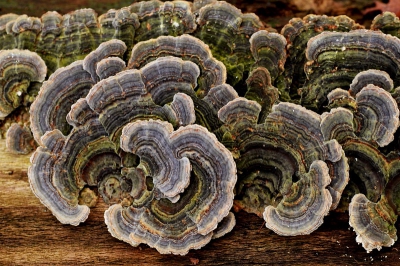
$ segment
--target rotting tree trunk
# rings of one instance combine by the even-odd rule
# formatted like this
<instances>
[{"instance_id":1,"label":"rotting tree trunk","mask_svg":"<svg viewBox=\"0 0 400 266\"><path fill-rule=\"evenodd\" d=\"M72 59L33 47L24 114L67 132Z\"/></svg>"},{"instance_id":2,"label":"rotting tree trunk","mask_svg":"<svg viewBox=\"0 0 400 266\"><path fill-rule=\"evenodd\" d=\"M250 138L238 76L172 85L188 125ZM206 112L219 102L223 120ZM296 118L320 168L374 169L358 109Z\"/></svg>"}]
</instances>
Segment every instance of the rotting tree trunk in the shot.
<instances>
[{"instance_id":1,"label":"rotting tree trunk","mask_svg":"<svg viewBox=\"0 0 400 266\"><path fill-rule=\"evenodd\" d=\"M30 190L27 174L29 163L29 156L17 156L6 152L4 139L0 141L0 265L41 265L45 264L56 265L167 265L233 265L276 264L299 265L346 265L363 264L400 265L400 241L390 248L385 248L379 252L366 253L364 249L355 242L355 233L348 227L348 214L333 213L325 218L325 222L318 230L307 236L287 237L279 236L264 227L262 218L242 212L236 214L237 224L233 231L220 239L214 240L202 249L191 251L186 256L160 255L156 250L144 245L135 248L112 237L108 232L102 215L107 207L102 201L92 210L88 220L78 227L61 224L39 201Z\"/></svg>"}]
</instances>

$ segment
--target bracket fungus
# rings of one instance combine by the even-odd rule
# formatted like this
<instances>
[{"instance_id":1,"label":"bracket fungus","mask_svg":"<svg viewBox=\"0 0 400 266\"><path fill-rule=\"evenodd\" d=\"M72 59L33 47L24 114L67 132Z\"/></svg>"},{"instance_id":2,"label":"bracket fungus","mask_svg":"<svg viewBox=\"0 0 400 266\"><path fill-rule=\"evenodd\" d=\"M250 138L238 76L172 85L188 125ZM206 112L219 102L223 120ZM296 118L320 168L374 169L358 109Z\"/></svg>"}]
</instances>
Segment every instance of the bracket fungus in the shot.
<instances>
[{"instance_id":1,"label":"bracket fungus","mask_svg":"<svg viewBox=\"0 0 400 266\"><path fill-rule=\"evenodd\" d=\"M254 61L251 55L249 40L252 34L264 28L261 22L255 14L244 14L226 2L210 1L198 1L194 3L183 1L162 2L157 0L139 2L117 10L113 9L98 17L92 9L80 9L61 16L56 12L47 12L40 18L9 14L0 17L0 38L5 41L0 43L0 48L5 49L17 48L35 51L46 62L48 75L53 74L56 70L81 60L89 53L95 50L103 42L113 39L119 39L127 45L126 53L118 56L125 60L129 59L133 45L137 43L161 36L179 36L185 34L190 34L202 38L203 41L212 45L214 39L206 37L209 30L219 28L218 24L210 21L218 22L225 11L232 14L233 20L240 22L233 33L235 58L241 62L236 65L231 55L230 64L236 66L246 64L245 68L239 67L243 73L247 74L251 65ZM99 64L99 74L93 75L96 69L88 69L95 83L98 75L102 75L102 80L108 75L115 74L124 67L121 61L109 63L115 59L110 59ZM220 62L217 73L224 73L219 82L207 87L216 86L225 82L226 74ZM219 60L223 60L225 65L229 65L226 58L212 49ZM240 74L237 82L243 82L247 75ZM199 81L199 88L203 88L202 81L206 78L202 75ZM68 108L60 108L65 112L60 115L63 121ZM34 132L35 139L40 142L40 137ZM72 104L77 98L70 100L68 106ZM233 76L232 71L228 69L229 76ZM13 121L14 117L10 118L11 123L6 122L9 126ZM207 16L208 23L202 24ZM196 14L204 19L196 19ZM193 39L181 39L185 41L193 41ZM69 130L61 128L63 133ZM40 134L45 134L46 127Z\"/></svg>"},{"instance_id":2,"label":"bracket fungus","mask_svg":"<svg viewBox=\"0 0 400 266\"><path fill-rule=\"evenodd\" d=\"M37 150L32 157L32 165L29 170L30 183L34 192L61 222L76 225L85 220L89 212L88 207L77 204L80 192L86 184L90 186L99 185L99 191L104 200L114 203L104 215L111 235L135 245L145 242L162 253L186 254L189 249L202 247L212 239L212 232L229 212L233 202L233 190L236 180L236 167L230 152L205 128L197 125L183 126L174 132L171 124L156 120L136 121L125 126L122 131L121 147L125 152L137 154L140 158L140 164L133 168L118 156L115 144L108 139L108 135L99 121L98 116L89 106L85 99L80 99L72 108L67 120L75 127L66 138L57 130L50 131L42 137L42 142L45 146ZM152 177L151 183L145 180Z\"/></svg>"},{"instance_id":3,"label":"bracket fungus","mask_svg":"<svg viewBox=\"0 0 400 266\"><path fill-rule=\"evenodd\" d=\"M325 139L336 138L349 158L350 172L350 182L344 193L346 197L342 200L342 205L349 204L350 224L358 234L356 240L369 252L375 248L380 250L382 246L391 246L397 240L395 224L398 215L393 198L389 196L390 201L386 195L394 195L390 192L398 189L395 180L397 175L399 158L384 154L378 149L391 143L399 126L399 110L396 101L388 91L392 90L393 84L387 74L374 70L368 70L359 74L354 78L349 91L339 90L333 92L348 99L352 98L352 108L346 108L347 104L342 107L334 108L330 112L322 114L322 128ZM367 83L380 84L383 88L371 84ZM355 98L349 95L356 93ZM352 197L350 203L347 197Z\"/></svg>"},{"instance_id":4,"label":"bracket fungus","mask_svg":"<svg viewBox=\"0 0 400 266\"><path fill-rule=\"evenodd\" d=\"M192 11L192 3L187 1L171 1L163 2L156 0L151 1L143 1L130 5L130 11L138 16L141 25L136 30L135 41L138 42L149 40L163 35L172 36L178 36L187 33L191 33L196 29L197 25L195 21L195 17Z\"/></svg>"},{"instance_id":5,"label":"bracket fungus","mask_svg":"<svg viewBox=\"0 0 400 266\"><path fill-rule=\"evenodd\" d=\"M210 131L217 129L219 124L207 128L192 123L206 121L209 126L213 119L218 122L217 111L227 103L238 96L232 87L224 83L226 75L224 66L212 57L206 45L193 37L184 36L178 37L160 37L152 42L165 42L159 49L163 51L186 38L192 38L198 46L190 55L182 58L174 57L167 53L162 56L154 50L145 51L150 58L159 57L145 63L138 69L126 68L122 60L112 55L122 56L126 48L122 41L112 40L104 43L83 59L56 71L44 85L31 109L32 130L41 147L32 155L32 165L29 170L29 178L33 191L61 222L76 225L84 221L90 212L86 205L94 206L97 198L96 191L110 207L105 214L105 220L112 235L135 246L143 242L163 253L186 254L190 249L202 247L213 238L213 232L221 221L221 226L215 237L221 236L231 230L235 222L230 212L233 202L233 192L236 181L236 166L231 154ZM202 98L196 93L199 89L198 80L207 77L208 73L200 70L204 62L222 67L212 70L217 82L204 83ZM139 44L133 49L132 58L136 55ZM49 140L51 135L59 140ZM183 52L174 50L178 56ZM129 62L140 62L131 58ZM50 96L54 101L47 101Z\"/></svg>"},{"instance_id":6,"label":"bracket fungus","mask_svg":"<svg viewBox=\"0 0 400 266\"><path fill-rule=\"evenodd\" d=\"M63 223L75 225L84 222L100 197L109 207L104 216L109 231L113 236L134 246L145 243L162 253L185 254L191 249L197 249L232 230L235 220L231 207L255 213L266 220L266 226L281 235L309 234L318 228L329 211L349 208L351 225L357 233L357 239L367 251L391 245L396 241L395 223L400 212L400 137L399 133L400 77L400 59L399 20L392 12L376 16L369 31L345 16L308 15L302 19L294 18L278 33L267 27L254 13L244 13L229 3L214 0L168 1L140 1L98 16L92 9L80 9L64 15L49 11L39 18L9 14L0 16L0 137L7 131L7 148L16 153L28 153L38 145L31 158L32 164L28 172L31 188L40 201Z\"/></svg>"},{"instance_id":7,"label":"bracket fungus","mask_svg":"<svg viewBox=\"0 0 400 266\"><path fill-rule=\"evenodd\" d=\"M271 206L267 206L263 214L264 219L266 222L266 226L280 235L288 235L309 234L321 225L323 221L323 217L328 214L332 201L332 197L326 187L330 182L329 169L323 161L314 161L310 167L310 172L303 176L292 187L289 193L285 194L281 202L275 207Z\"/></svg>"},{"instance_id":8,"label":"bracket fungus","mask_svg":"<svg viewBox=\"0 0 400 266\"><path fill-rule=\"evenodd\" d=\"M136 167L141 169L148 175L153 177L153 189L133 202L131 207L126 208L116 205L112 206L105 214L106 223L112 235L133 245L144 243L156 248L160 253L171 253L184 255L192 248L198 249L210 241L213 231L221 220L228 215L233 202L233 190L236 179L236 173L235 164L228 150L212 135L203 127L196 125L189 125L174 131L172 126L166 122L154 121L150 120L133 122L124 127L121 138L121 148L127 152L137 153L141 159L140 164ZM157 200L158 195L162 197ZM189 171L193 171L192 176Z\"/></svg>"},{"instance_id":9,"label":"bracket fungus","mask_svg":"<svg viewBox=\"0 0 400 266\"><path fill-rule=\"evenodd\" d=\"M132 54L128 64L129 69L133 68L137 69L159 57L168 56L180 57L185 60L189 60L197 64L203 76L198 81L199 85L197 93L203 96L207 93L207 89L224 83L226 79L226 69L224 65L213 57L207 45L206 45L200 40L189 35L183 35L178 37L164 36L137 44L132 51Z\"/></svg>"},{"instance_id":10,"label":"bracket fungus","mask_svg":"<svg viewBox=\"0 0 400 266\"><path fill-rule=\"evenodd\" d=\"M125 45L122 41L116 40L113 40L103 43L94 51L89 54L84 60L79 60L66 67L59 69L51 75L49 79L44 83L30 109L31 119L31 128L36 141L39 143L41 142L41 136L46 132L57 128L64 134L68 133L71 127L66 121L66 116L70 109L71 105L77 101L80 97L85 97L89 90L99 79L96 70L97 65L108 57L117 55L122 56L126 49ZM105 78L103 71L101 76ZM50 102L48 99L52 99Z\"/></svg>"},{"instance_id":11,"label":"bracket fungus","mask_svg":"<svg viewBox=\"0 0 400 266\"><path fill-rule=\"evenodd\" d=\"M285 88L289 90L290 98L297 101L299 97L297 90L301 88L306 80L306 74L304 71L304 66L307 61L306 54L307 43L311 38L320 34L325 31L347 32L351 30L362 29L363 27L350 18L344 15L335 17L332 17L324 15L319 15L309 14L302 19L300 18L294 18L289 21L289 23L282 28L281 33L287 40L287 52L288 54L284 69L284 80Z\"/></svg>"},{"instance_id":12,"label":"bracket fungus","mask_svg":"<svg viewBox=\"0 0 400 266\"><path fill-rule=\"evenodd\" d=\"M30 103L35 96L35 92L37 92L37 87L41 85L45 78L47 69L45 64L38 54L35 53L28 50L20 50L15 49L11 50L0 50L0 67L1 71L0 76L0 120L4 120L10 113L21 105Z\"/></svg>"},{"instance_id":13,"label":"bracket fungus","mask_svg":"<svg viewBox=\"0 0 400 266\"><path fill-rule=\"evenodd\" d=\"M308 79L301 90L301 104L309 108L318 110L326 103L328 93L334 89L339 88L348 88L352 80L359 72L371 69L375 69L382 70L388 73L393 80L395 86L399 85L400 62L399 59L400 40L393 36L382 34L384 33L368 30L356 30L348 32L324 32L310 39L307 46L306 54L308 61L304 68Z\"/></svg>"},{"instance_id":14,"label":"bracket fungus","mask_svg":"<svg viewBox=\"0 0 400 266\"><path fill-rule=\"evenodd\" d=\"M20 124L14 123L13 123L7 131L6 136L6 146L7 150L15 154L28 154L31 152L36 149L36 144L33 138L31 131L29 127L25 125L21 126Z\"/></svg>"},{"instance_id":15,"label":"bracket fungus","mask_svg":"<svg viewBox=\"0 0 400 266\"><path fill-rule=\"evenodd\" d=\"M394 13L390 12L383 12L383 13L376 16L373 20L371 26L371 30L381 31L382 32L386 34L389 34L393 36L400 37L400 21L398 17Z\"/></svg>"},{"instance_id":16,"label":"bracket fungus","mask_svg":"<svg viewBox=\"0 0 400 266\"><path fill-rule=\"evenodd\" d=\"M193 34L209 45L213 55L225 65L227 69L228 79L229 84L233 86L237 84L244 78L246 78L246 74L254 62L250 52L250 47L249 40L253 34L265 28L258 16L252 13L243 14L239 9L224 1L194 1L198 4L197 9L198 17L196 21L198 24L198 30ZM203 7L199 8L200 4Z\"/></svg>"},{"instance_id":17,"label":"bracket fungus","mask_svg":"<svg viewBox=\"0 0 400 266\"><path fill-rule=\"evenodd\" d=\"M349 206L350 224L353 227L357 234L356 241L362 244L363 247L369 252L376 248L379 250L384 246L388 247L392 246L397 239L396 230L394 226L397 219L397 216L391 207L387 205L387 201L384 196L378 203L373 203L367 199L365 195L361 194L357 194L353 197Z\"/></svg>"},{"instance_id":18,"label":"bracket fungus","mask_svg":"<svg viewBox=\"0 0 400 266\"><path fill-rule=\"evenodd\" d=\"M264 122L258 124L261 105L242 98L238 98L230 102L219 111L219 117L224 123L225 131L222 141L231 147L236 153L238 173L238 184L236 190L236 207L258 214L264 213L267 227L271 228L279 234L290 235L309 234L321 225L323 217L339 203L340 195L348 181L347 162L341 147L336 140L324 141L320 127L320 116L315 113L295 104L281 103L272 106L271 112L267 116ZM337 182L331 184L331 176ZM290 203L293 199L297 203Z\"/></svg>"}]
</instances>

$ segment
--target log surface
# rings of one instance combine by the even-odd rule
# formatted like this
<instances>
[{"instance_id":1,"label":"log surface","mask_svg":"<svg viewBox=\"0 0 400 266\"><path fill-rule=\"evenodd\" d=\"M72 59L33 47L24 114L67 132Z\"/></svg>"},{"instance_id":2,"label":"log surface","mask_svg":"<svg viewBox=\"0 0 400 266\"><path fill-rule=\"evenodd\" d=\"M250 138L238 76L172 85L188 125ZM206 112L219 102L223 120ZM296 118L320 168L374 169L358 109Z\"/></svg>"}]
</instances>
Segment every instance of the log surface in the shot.
<instances>
[{"instance_id":1,"label":"log surface","mask_svg":"<svg viewBox=\"0 0 400 266\"><path fill-rule=\"evenodd\" d=\"M297 265L372 265L400 265L400 242L396 242L393 247L368 253L355 242L355 234L349 227L347 213L333 213L325 218L325 223L316 231L309 236L286 237L279 236L263 226L263 220L257 216L241 212L236 214L237 224L233 231L220 239L213 240L201 250L190 251L187 256L160 255L156 250L144 245L135 248L112 237L108 232L102 215L107 207L102 201L93 209L87 221L79 226L62 225L39 201L30 190L27 174L30 156L12 155L5 150L5 140L0 141L0 265L142 265L270 265L278 264Z\"/></svg>"}]
</instances>

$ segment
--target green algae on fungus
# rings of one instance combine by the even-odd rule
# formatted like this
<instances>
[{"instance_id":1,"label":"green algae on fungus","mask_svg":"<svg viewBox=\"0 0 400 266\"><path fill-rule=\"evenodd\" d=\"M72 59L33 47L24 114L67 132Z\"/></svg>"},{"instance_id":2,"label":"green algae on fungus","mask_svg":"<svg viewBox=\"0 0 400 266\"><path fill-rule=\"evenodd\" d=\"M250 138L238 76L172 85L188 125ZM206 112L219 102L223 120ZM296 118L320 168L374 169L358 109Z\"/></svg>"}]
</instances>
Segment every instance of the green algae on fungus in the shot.
<instances>
[{"instance_id":1,"label":"green algae on fungus","mask_svg":"<svg viewBox=\"0 0 400 266\"><path fill-rule=\"evenodd\" d=\"M140 26L136 29L135 42L139 42L159 37L160 36L178 36L187 33L193 33L197 27L194 14L192 12L192 3L187 1L173 1L163 2L156 0L152 1L143 1L132 4L129 8L131 12L137 15L140 23Z\"/></svg>"},{"instance_id":2,"label":"green algae on fungus","mask_svg":"<svg viewBox=\"0 0 400 266\"><path fill-rule=\"evenodd\" d=\"M238 98L230 102L219 111L219 117L224 123L224 135L221 142L228 144L235 153L238 172L238 180L235 203L236 207L261 215L267 207L269 211L264 216L270 228L282 235L289 235L308 234L315 230L322 223L322 219L332 207L336 207L340 199L340 195L348 181L348 166L340 145L334 140L323 141L320 126L320 119L319 115L300 106L288 103L281 103L273 106L271 111L263 122L258 124L261 106L254 102L242 98ZM297 192L301 194L307 189L313 193L306 193L308 197L304 197L304 201L300 201L293 205L294 209L290 211L286 205ZM290 227L284 231L280 230L279 222L277 216L271 220L271 212L275 207L285 225ZM312 219L308 219L308 212L302 212L303 208L311 210L316 209L322 210ZM311 181L312 177L321 178L323 185L318 189L311 184L317 180ZM322 171L314 171L308 172L312 164ZM336 179L336 183L329 184L331 179ZM323 178L322 176L314 173L323 173ZM294 221L302 221L299 225Z\"/></svg>"},{"instance_id":3,"label":"green algae on fungus","mask_svg":"<svg viewBox=\"0 0 400 266\"><path fill-rule=\"evenodd\" d=\"M119 39L126 43L129 53L135 43L164 35L179 35L192 32L197 28L191 9L192 3L184 1L163 2L159 1L149 1L136 3L117 10L113 9L98 17L93 9L84 9L76 10L62 16L56 12L47 12L40 19L25 16L5 15L0 17L0 37L3 41L0 46L1 49L10 49L15 48L36 51L44 60L49 69L49 75L59 68L63 67L77 60L83 59L88 53L94 50L103 42L112 39Z\"/></svg>"},{"instance_id":4,"label":"green algae on fungus","mask_svg":"<svg viewBox=\"0 0 400 266\"><path fill-rule=\"evenodd\" d=\"M272 84L275 80L283 71L286 58L286 50L285 52L286 40L280 34L268 32L263 30L255 33L251 36L250 40L250 49L254 58L255 62L253 68L262 67L267 69L270 74Z\"/></svg>"},{"instance_id":5,"label":"green algae on fungus","mask_svg":"<svg viewBox=\"0 0 400 266\"><path fill-rule=\"evenodd\" d=\"M121 138L121 147L127 152L131 152L139 155L141 161L137 168L141 168L148 175L153 177L154 183L154 188L132 203L130 207L124 208L120 205L115 205L105 212L105 218L108 228L112 235L135 246L141 243L145 243L155 248L162 254L169 253L185 255L192 248L196 249L200 248L210 241L214 230L222 219L228 215L233 201L233 189L236 179L236 171L234 162L228 150L211 134L203 127L196 125L184 126L173 132L173 126L165 122L149 120L133 122L124 127ZM165 155L168 163L175 161L174 156L190 168L176 165L170 169L177 171L176 179L191 182L182 186L172 180L157 182L157 176L168 170L161 159ZM168 190L181 197L173 201L160 199L156 200L158 191L165 185ZM170 154L169 149L175 150ZM184 176L188 178L180 178Z\"/></svg>"},{"instance_id":6,"label":"green algae on fungus","mask_svg":"<svg viewBox=\"0 0 400 266\"><path fill-rule=\"evenodd\" d=\"M374 249L380 250L383 246L388 247L392 246L397 239L397 231L394 225L397 219L397 216L392 209L384 196L380 199L378 203L374 203L368 200L364 194L357 194L353 197L349 206L350 226L353 227L357 235L356 242L361 243L368 253Z\"/></svg>"},{"instance_id":7,"label":"green algae on fungus","mask_svg":"<svg viewBox=\"0 0 400 266\"><path fill-rule=\"evenodd\" d=\"M162 253L185 254L232 230L236 220L230 210L235 192L235 207L264 216L267 227L282 235L309 234L320 226L328 212L350 204L350 221L366 251L392 245L396 239L394 224L400 209L399 148L399 87L399 62L398 18L388 12L376 17L369 31L345 16L332 17L312 15L292 19L279 35L266 27L254 13L246 14L227 2L211 0L163 2L152 0L109 11L99 17L92 9L81 9L62 16L56 12L47 12L40 18L11 14L0 16L0 48L26 55L28 49L37 53L31 67L25 67L24 81L9 67L3 88L10 89L0 98L1 128L8 128L7 147L18 153L27 153L35 144L26 128L30 124L35 139L40 145L32 156L29 177L32 190L45 206L63 223L76 225L85 221L100 195L111 207L104 213L108 229L112 235L135 246L145 242ZM29 124L27 111L47 73L51 75L30 108L31 120Z\"/></svg>"},{"instance_id":8,"label":"green algae on fungus","mask_svg":"<svg viewBox=\"0 0 400 266\"><path fill-rule=\"evenodd\" d=\"M307 80L301 90L301 104L311 109L320 110L326 104L328 93L334 89L339 88L348 88L352 80L359 72L371 69L376 69L386 71L393 81L395 86L400 85L400 53L400 40L393 36L382 34L384 33L368 30L356 30L348 32L324 32L310 39L307 46L306 54L308 61L304 68L307 75Z\"/></svg>"},{"instance_id":9,"label":"green algae on fungus","mask_svg":"<svg viewBox=\"0 0 400 266\"><path fill-rule=\"evenodd\" d=\"M350 171L350 183L344 192L345 196L341 203L342 207L349 203L350 226L357 232L356 241L362 244L368 253L375 248L380 250L382 246L391 246L397 240L395 224L398 214L395 202L397 195L392 191L397 191L399 186L396 180L399 172L399 157L393 153L388 155L383 154L378 148L390 144L394 138L394 134L397 130L399 125L399 109L393 97L385 89L369 84L360 89L354 87L356 85L360 87L364 84L363 79L382 84L382 82L390 87L387 76L380 72L372 71L367 71L356 77L353 83L353 90L340 92L348 98L352 98L349 93L358 92L353 99L354 106L348 109L341 107L332 109L329 113L323 113L322 127L325 138L334 138L338 140L349 159ZM376 79L371 79L372 75Z\"/></svg>"},{"instance_id":10,"label":"green algae on fungus","mask_svg":"<svg viewBox=\"0 0 400 266\"><path fill-rule=\"evenodd\" d=\"M122 56L126 49L125 44L118 40L112 40L103 43L94 51L84 58L84 60L79 60L66 67L59 69L51 75L49 79L44 83L30 109L31 119L31 128L35 139L38 143L42 143L40 139L43 134L56 128L60 130L63 134L68 134L71 127L66 121L66 116L70 109L71 105L77 101L80 97L85 97L89 90L99 79L99 77L96 72L96 66L102 60L110 56ZM105 77L103 72L103 78Z\"/></svg>"},{"instance_id":11,"label":"green algae on fungus","mask_svg":"<svg viewBox=\"0 0 400 266\"><path fill-rule=\"evenodd\" d=\"M124 55L117 55L128 62L133 48L138 43L162 36L180 36L184 34L191 34L198 37L202 36L203 26L209 30L211 25L202 25L201 19L196 20L196 16L211 14L210 21L218 16L220 10L234 10L233 6L225 2L209 1L198 1L194 3L183 1L162 2L157 0L139 2L120 9L112 9L99 17L92 9L81 9L62 15L54 11L45 13L41 18L36 18L11 14L0 16L0 49L28 49L37 53L46 63L48 76L60 69L85 58L88 54L96 49L101 43L114 39L122 40L127 47ZM232 36L235 42L234 49L229 57L221 56L217 50L212 49L217 59L223 60L225 65L232 65L234 69L228 68L228 77L236 76L236 81L243 84L254 61L251 54L249 40L252 34L264 28L261 22L255 14L243 14L239 11L240 15L237 19L242 22ZM122 61L109 63L115 59L109 59L99 65L100 69L98 74L93 76L96 69L87 70L91 73L93 80L97 81L96 75L108 75L115 74L123 68ZM7 121L0 125L4 130L3 135L11 123ZM203 41L212 45L214 40L204 37ZM19 111L15 114L10 114L12 118L18 116ZM65 133L70 129L66 128L61 131ZM215 22L211 28L218 28ZM198 84L202 84L202 76ZM240 88L241 92L246 90L244 85L244 89ZM60 120L64 120L65 112ZM69 102L70 106L76 99ZM35 93L29 103L34 99ZM100 72L102 70L107 70L107 72ZM240 73L236 74L238 68ZM198 13L193 13L194 9Z\"/></svg>"},{"instance_id":12,"label":"green algae on fungus","mask_svg":"<svg viewBox=\"0 0 400 266\"><path fill-rule=\"evenodd\" d=\"M386 34L389 34L393 36L400 37L400 21L399 19L394 13L390 12L383 12L383 13L376 16L373 20L371 26L371 30L375 30L380 31Z\"/></svg>"},{"instance_id":13,"label":"green algae on fungus","mask_svg":"<svg viewBox=\"0 0 400 266\"><path fill-rule=\"evenodd\" d=\"M193 35L202 40L209 45L214 56L226 65L228 76L228 82L233 86L240 82L241 80L246 78L246 73L250 72L250 68L254 61L250 52L250 47L249 40L253 34L260 30L264 29L264 25L256 15L251 13L245 15L238 9L232 5L224 1L213 1L201 7L198 11L198 17L196 21L198 24L198 29Z\"/></svg>"},{"instance_id":14,"label":"green algae on fungus","mask_svg":"<svg viewBox=\"0 0 400 266\"><path fill-rule=\"evenodd\" d=\"M363 27L350 18L344 15L333 17L322 15L309 14L302 19L300 18L292 18L287 25L282 28L281 33L287 40L287 54L288 54L284 69L283 79L284 87L288 92L292 100L299 101L299 96L298 91L303 85L306 80L306 74L304 71L304 66L307 61L305 52L307 47L307 43L311 38L320 34L325 31L347 32L351 30L362 29Z\"/></svg>"},{"instance_id":15,"label":"green algae on fungus","mask_svg":"<svg viewBox=\"0 0 400 266\"><path fill-rule=\"evenodd\" d=\"M32 95L32 88L37 83L41 84L45 78L47 69L44 62L36 53L26 50L20 50L15 49L11 50L1 50L0 55L0 121L7 117L10 113L22 104L28 105L36 95Z\"/></svg>"},{"instance_id":16,"label":"green algae on fungus","mask_svg":"<svg viewBox=\"0 0 400 266\"><path fill-rule=\"evenodd\" d=\"M78 72L83 74L87 90L72 106L61 127L70 126L71 130L62 134L57 123L43 134L37 134L40 146L32 157L32 165L29 170L29 179L33 191L61 222L76 225L86 220L90 210L82 204L93 206L94 192L98 192L105 202L112 205L106 212L105 217L110 234L135 246L145 242L162 253L185 254L191 249L202 247L213 238L213 232L221 221L222 226L215 237L221 236L231 230L234 225L234 220L229 213L233 203L233 191L236 181L236 166L231 154L206 127L191 124L215 117L218 122L217 111L231 99L238 97L233 88L224 83L226 75L224 66L212 57L205 44L198 40L192 51L193 55L182 59L166 54L146 63L137 69L115 67L120 72L110 76L99 75L103 62L120 64L119 58L109 57L112 53L111 45L120 45L114 40L106 43L77 63L72 63L72 67L78 66ZM63 86L48 86L45 93L41 93L38 106L48 106L46 99L53 94L67 103L63 106L47 108L61 113L61 108L67 109L75 91L80 88L80 82L65 82L71 88L63 91ZM218 82L203 87L205 95L200 99L195 91L199 89L197 81L208 74L196 63L204 63L223 66L212 71ZM32 123L41 126L42 121L47 121L48 112L36 112L40 109L35 107L32 112ZM188 37L166 37L164 47L170 47ZM145 51L152 59L157 50ZM53 75L67 71L70 67L56 71ZM54 136L60 141L50 141L47 136ZM63 83L63 78L52 78ZM46 176L41 172L46 167ZM123 50L117 49L119 55Z\"/></svg>"}]
</instances>

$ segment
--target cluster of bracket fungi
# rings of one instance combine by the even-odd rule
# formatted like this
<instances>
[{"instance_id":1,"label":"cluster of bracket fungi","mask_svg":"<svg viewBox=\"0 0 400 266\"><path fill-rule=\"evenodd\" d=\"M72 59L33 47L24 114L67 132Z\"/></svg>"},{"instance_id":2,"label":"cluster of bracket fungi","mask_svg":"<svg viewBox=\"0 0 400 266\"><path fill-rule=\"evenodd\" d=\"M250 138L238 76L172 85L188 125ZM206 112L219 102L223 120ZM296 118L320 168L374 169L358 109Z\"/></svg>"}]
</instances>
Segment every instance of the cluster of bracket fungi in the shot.
<instances>
[{"instance_id":1,"label":"cluster of bracket fungi","mask_svg":"<svg viewBox=\"0 0 400 266\"><path fill-rule=\"evenodd\" d=\"M245 14L227 2L205 0L192 2L180 1L166 2L154 1L140 2L99 16L91 9L77 10L63 16L55 12L47 12L40 18L8 14L0 17L0 133L13 153L33 153L28 174L31 187L35 195L64 224L76 225L85 221L100 196L109 206L104 216L109 231L113 236L134 246L145 243L162 253L185 254L191 249L197 249L232 230L235 224L234 214L229 210L244 210L263 217L268 228L280 235L310 234L320 226L329 211L349 211L350 224L357 234L357 241L368 251L390 246L397 240L395 223L400 212L400 137L399 130L400 78L400 20L391 13L378 14L368 31L346 16L333 17L309 15L302 19L294 18L279 33L263 24L255 14Z\"/></svg>"}]
</instances>

